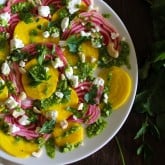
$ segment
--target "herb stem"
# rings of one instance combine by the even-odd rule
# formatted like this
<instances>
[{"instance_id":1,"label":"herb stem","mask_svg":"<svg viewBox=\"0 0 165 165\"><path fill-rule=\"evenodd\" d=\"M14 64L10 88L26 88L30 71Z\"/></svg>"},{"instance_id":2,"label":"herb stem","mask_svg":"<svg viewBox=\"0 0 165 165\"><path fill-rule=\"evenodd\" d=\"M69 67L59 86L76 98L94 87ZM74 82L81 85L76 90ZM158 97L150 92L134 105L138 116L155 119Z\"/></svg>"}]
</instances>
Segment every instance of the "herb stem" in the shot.
<instances>
[{"instance_id":1,"label":"herb stem","mask_svg":"<svg viewBox=\"0 0 165 165\"><path fill-rule=\"evenodd\" d=\"M122 163L122 165L126 165L125 159L123 153L120 143L117 136L115 136L115 140L117 144L120 154Z\"/></svg>"}]
</instances>

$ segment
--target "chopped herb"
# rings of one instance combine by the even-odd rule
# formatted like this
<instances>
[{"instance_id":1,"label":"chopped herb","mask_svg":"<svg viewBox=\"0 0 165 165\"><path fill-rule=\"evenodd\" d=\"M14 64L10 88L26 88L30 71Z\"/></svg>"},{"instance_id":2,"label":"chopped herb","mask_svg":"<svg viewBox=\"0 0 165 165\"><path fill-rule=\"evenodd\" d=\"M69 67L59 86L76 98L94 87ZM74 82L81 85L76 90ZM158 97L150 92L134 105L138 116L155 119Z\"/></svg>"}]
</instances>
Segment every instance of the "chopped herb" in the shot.
<instances>
[{"instance_id":1,"label":"chopped herb","mask_svg":"<svg viewBox=\"0 0 165 165\"><path fill-rule=\"evenodd\" d=\"M35 86L36 86L43 82L44 81L48 80L50 77L51 76L47 74L46 68L42 65L35 65L28 70L28 74L31 80L30 83L30 85Z\"/></svg>"},{"instance_id":2,"label":"chopped herb","mask_svg":"<svg viewBox=\"0 0 165 165\"><path fill-rule=\"evenodd\" d=\"M65 8L63 8L59 10L58 13L59 19L61 20L69 15L69 13L67 9Z\"/></svg>"},{"instance_id":3,"label":"chopped herb","mask_svg":"<svg viewBox=\"0 0 165 165\"><path fill-rule=\"evenodd\" d=\"M33 7L32 3L28 2L19 2L21 3L17 3L13 5L12 6L12 13L18 13L21 20L22 20L26 23L31 23L33 20L33 15L29 12L31 12L34 6Z\"/></svg>"},{"instance_id":4,"label":"chopped herb","mask_svg":"<svg viewBox=\"0 0 165 165\"><path fill-rule=\"evenodd\" d=\"M37 30L36 29L32 29L34 30L31 30L29 34L32 36L37 36L38 34Z\"/></svg>"},{"instance_id":5,"label":"chopped herb","mask_svg":"<svg viewBox=\"0 0 165 165\"><path fill-rule=\"evenodd\" d=\"M15 92L15 87L12 81L6 81L6 85L10 94L14 94Z\"/></svg>"},{"instance_id":6,"label":"chopped herb","mask_svg":"<svg viewBox=\"0 0 165 165\"><path fill-rule=\"evenodd\" d=\"M70 52L73 53L77 53L78 51L78 49L80 45L86 38L87 37L73 35L69 37L66 41L68 47Z\"/></svg>"},{"instance_id":7,"label":"chopped herb","mask_svg":"<svg viewBox=\"0 0 165 165\"><path fill-rule=\"evenodd\" d=\"M63 146L62 146L59 148L60 152L64 152L63 153L74 150L76 148L82 143L80 142L76 143L78 144L72 144L68 143Z\"/></svg>"},{"instance_id":8,"label":"chopped herb","mask_svg":"<svg viewBox=\"0 0 165 165\"><path fill-rule=\"evenodd\" d=\"M62 135L62 137L66 137L70 135L71 134L72 134L77 131L80 127L78 126L72 126L72 127L65 131Z\"/></svg>"},{"instance_id":9,"label":"chopped herb","mask_svg":"<svg viewBox=\"0 0 165 165\"><path fill-rule=\"evenodd\" d=\"M46 46L42 45L37 45L37 51L38 55L37 60L39 65L42 65L45 58L45 55L48 54L49 51L48 50Z\"/></svg>"},{"instance_id":10,"label":"chopped herb","mask_svg":"<svg viewBox=\"0 0 165 165\"><path fill-rule=\"evenodd\" d=\"M6 45L7 42L6 33L1 32L0 35L0 49L4 49Z\"/></svg>"},{"instance_id":11,"label":"chopped herb","mask_svg":"<svg viewBox=\"0 0 165 165\"><path fill-rule=\"evenodd\" d=\"M109 13L104 13L101 15L105 18L110 18L111 16L111 14Z\"/></svg>"},{"instance_id":12,"label":"chopped herb","mask_svg":"<svg viewBox=\"0 0 165 165\"><path fill-rule=\"evenodd\" d=\"M53 138L51 138L47 140L45 144L46 151L47 155L51 158L54 158L55 156L55 143Z\"/></svg>"},{"instance_id":13,"label":"chopped herb","mask_svg":"<svg viewBox=\"0 0 165 165\"><path fill-rule=\"evenodd\" d=\"M5 87L5 85L0 79L0 94L2 92Z\"/></svg>"},{"instance_id":14,"label":"chopped herb","mask_svg":"<svg viewBox=\"0 0 165 165\"><path fill-rule=\"evenodd\" d=\"M102 130L103 132L104 127L105 129L106 121L101 118L99 119L94 123L88 126L87 126L86 130L87 134L88 137L92 137L98 135Z\"/></svg>"},{"instance_id":15,"label":"chopped herb","mask_svg":"<svg viewBox=\"0 0 165 165\"><path fill-rule=\"evenodd\" d=\"M29 109L31 110L26 110L26 114L28 115L28 120L32 123L34 123L38 121L38 114L36 114L33 110Z\"/></svg>"},{"instance_id":16,"label":"chopped herb","mask_svg":"<svg viewBox=\"0 0 165 165\"><path fill-rule=\"evenodd\" d=\"M40 133L51 133L53 131L55 124L55 120L49 120L51 121L46 121L41 128L39 132Z\"/></svg>"},{"instance_id":17,"label":"chopped herb","mask_svg":"<svg viewBox=\"0 0 165 165\"><path fill-rule=\"evenodd\" d=\"M121 41L120 45L121 47L121 49L119 53L119 57L118 58L114 58L109 55L107 51L107 48L104 46L99 49L99 58L98 63L100 67L104 67L119 66L125 65L129 68L130 68L129 57L130 50L129 47L128 43L124 41Z\"/></svg>"},{"instance_id":18,"label":"chopped herb","mask_svg":"<svg viewBox=\"0 0 165 165\"><path fill-rule=\"evenodd\" d=\"M83 62L78 62L77 66L78 68L77 73L78 71L77 75L78 74L80 80L84 80L89 79L91 80L93 78L93 74L95 69L95 64L92 64L88 62L82 63Z\"/></svg>"},{"instance_id":19,"label":"chopped herb","mask_svg":"<svg viewBox=\"0 0 165 165\"><path fill-rule=\"evenodd\" d=\"M112 111L112 107L110 103L109 102L106 104L104 104L101 110L101 116L104 117L109 117L111 115Z\"/></svg>"},{"instance_id":20,"label":"chopped herb","mask_svg":"<svg viewBox=\"0 0 165 165\"><path fill-rule=\"evenodd\" d=\"M23 60L28 57L28 53L24 52L19 49L16 49L12 51L10 55L10 60L15 61L13 62Z\"/></svg>"}]
</instances>

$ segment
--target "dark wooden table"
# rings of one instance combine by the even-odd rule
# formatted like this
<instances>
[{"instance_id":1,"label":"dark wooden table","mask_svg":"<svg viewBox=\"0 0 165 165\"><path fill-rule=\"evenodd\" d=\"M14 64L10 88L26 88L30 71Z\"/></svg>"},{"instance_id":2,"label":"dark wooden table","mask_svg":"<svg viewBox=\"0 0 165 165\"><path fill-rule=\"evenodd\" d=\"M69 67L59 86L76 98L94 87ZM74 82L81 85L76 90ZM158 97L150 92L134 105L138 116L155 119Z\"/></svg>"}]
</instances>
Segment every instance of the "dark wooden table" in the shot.
<instances>
[{"instance_id":1,"label":"dark wooden table","mask_svg":"<svg viewBox=\"0 0 165 165\"><path fill-rule=\"evenodd\" d=\"M138 65L141 66L145 58L151 54L151 45L153 40L152 29L152 19L150 11L150 7L148 3L143 0L105 0L116 12L120 17L126 26L129 32L134 43L138 61ZM139 144L139 142L133 139L137 131L141 125L141 121L143 120L143 116L138 115L132 111L124 125L118 133L117 136L121 144L122 149L125 157L126 165L141 165L146 164L141 157L136 155L136 150ZM100 150L94 154L85 159L78 162L71 164L74 165L122 165L121 159L117 145L115 139L112 139L109 143ZM165 164L164 160L165 148L165 143L162 141L157 141L151 137L149 140L153 144L154 148L154 152L153 159L151 164L156 165L161 165Z\"/></svg>"}]
</instances>

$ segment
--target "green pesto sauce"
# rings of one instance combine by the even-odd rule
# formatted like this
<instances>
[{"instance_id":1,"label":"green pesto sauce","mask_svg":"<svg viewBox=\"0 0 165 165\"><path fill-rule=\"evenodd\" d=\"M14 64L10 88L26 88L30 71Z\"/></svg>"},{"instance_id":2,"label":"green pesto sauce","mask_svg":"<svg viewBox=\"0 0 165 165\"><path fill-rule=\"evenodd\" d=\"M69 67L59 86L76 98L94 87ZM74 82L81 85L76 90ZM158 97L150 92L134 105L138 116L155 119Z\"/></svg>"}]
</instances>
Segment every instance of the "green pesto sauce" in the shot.
<instances>
[{"instance_id":1,"label":"green pesto sauce","mask_svg":"<svg viewBox=\"0 0 165 165\"><path fill-rule=\"evenodd\" d=\"M123 41L121 41L120 44L121 50L120 48L119 56L118 58L114 58L109 55L107 51L107 49L104 45L103 47L99 49L99 57L98 64L100 67L104 67L119 66L126 65L128 69L129 68L130 69L131 67L129 62L130 48L127 42Z\"/></svg>"},{"instance_id":2,"label":"green pesto sauce","mask_svg":"<svg viewBox=\"0 0 165 165\"><path fill-rule=\"evenodd\" d=\"M88 137L90 138L97 135L101 133L105 127L106 123L106 121L104 119L100 118L96 121L96 122L88 126L87 125L86 132Z\"/></svg>"}]
</instances>

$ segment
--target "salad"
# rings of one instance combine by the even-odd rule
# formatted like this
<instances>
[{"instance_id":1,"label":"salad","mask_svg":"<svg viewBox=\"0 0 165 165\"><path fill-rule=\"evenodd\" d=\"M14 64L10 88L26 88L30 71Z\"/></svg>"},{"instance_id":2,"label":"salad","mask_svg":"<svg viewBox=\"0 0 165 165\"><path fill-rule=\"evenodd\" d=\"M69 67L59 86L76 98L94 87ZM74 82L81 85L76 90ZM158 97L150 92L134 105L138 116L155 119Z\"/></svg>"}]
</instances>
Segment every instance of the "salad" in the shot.
<instances>
[{"instance_id":1,"label":"salad","mask_svg":"<svg viewBox=\"0 0 165 165\"><path fill-rule=\"evenodd\" d=\"M83 144L84 138L92 137L99 134L103 130L106 125L106 118L110 116L113 111L118 109L128 100L131 90L132 81L130 75L122 66L131 67L129 63L129 45L125 39L110 22L110 13L100 13L98 7L94 6L94 0L8 0L0 1L0 149L15 157L22 158L26 158L32 156L41 157L44 146L48 156L54 159L56 150L63 152L67 152L79 147Z\"/></svg>"}]
</instances>

